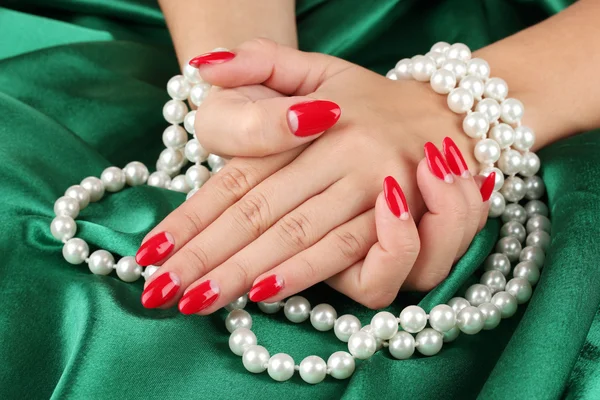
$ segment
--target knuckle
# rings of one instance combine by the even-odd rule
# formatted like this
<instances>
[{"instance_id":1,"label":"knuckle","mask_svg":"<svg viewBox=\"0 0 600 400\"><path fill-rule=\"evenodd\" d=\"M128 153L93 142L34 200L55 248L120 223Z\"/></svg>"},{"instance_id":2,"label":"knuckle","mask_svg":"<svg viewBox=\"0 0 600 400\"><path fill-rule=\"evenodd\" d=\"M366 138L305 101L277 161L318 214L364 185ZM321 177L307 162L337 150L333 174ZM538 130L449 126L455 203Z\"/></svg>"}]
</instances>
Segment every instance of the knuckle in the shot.
<instances>
[{"instance_id":1,"label":"knuckle","mask_svg":"<svg viewBox=\"0 0 600 400\"><path fill-rule=\"evenodd\" d=\"M205 251L199 246L192 243L188 243L181 252L181 257L183 258L184 268L193 270L196 276L200 276L204 275L208 272L209 268L209 260L207 255Z\"/></svg>"},{"instance_id":2,"label":"knuckle","mask_svg":"<svg viewBox=\"0 0 600 400\"><path fill-rule=\"evenodd\" d=\"M268 201L264 195L260 193L254 193L244 197L238 204L236 208L238 218L236 218L240 225L256 236L260 235L268 228L269 214L270 214Z\"/></svg>"},{"instance_id":3,"label":"knuckle","mask_svg":"<svg viewBox=\"0 0 600 400\"><path fill-rule=\"evenodd\" d=\"M303 257L299 260L301 264L300 267L305 277L308 279L314 280L315 278L320 276L320 271L316 265L313 262Z\"/></svg>"},{"instance_id":4,"label":"knuckle","mask_svg":"<svg viewBox=\"0 0 600 400\"><path fill-rule=\"evenodd\" d=\"M282 241L289 246L295 248L307 248L311 243L311 223L304 213L296 212L295 213L289 214L283 217L279 222L276 229L279 236Z\"/></svg>"},{"instance_id":5,"label":"knuckle","mask_svg":"<svg viewBox=\"0 0 600 400\"><path fill-rule=\"evenodd\" d=\"M193 207L182 207L183 221L185 221L183 225L183 230L191 235L195 235L203 230L206 226L203 222L201 218Z\"/></svg>"},{"instance_id":6,"label":"knuckle","mask_svg":"<svg viewBox=\"0 0 600 400\"><path fill-rule=\"evenodd\" d=\"M334 232L334 242L338 249L345 258L352 261L358 260L364 256L365 250L367 246L366 240L360 235L356 235L350 232L347 231L343 232Z\"/></svg>"},{"instance_id":7,"label":"knuckle","mask_svg":"<svg viewBox=\"0 0 600 400\"><path fill-rule=\"evenodd\" d=\"M239 135L236 135L238 147L249 146L260 149L264 145L265 141L263 137L265 116L262 107L258 106L253 102L249 102L244 105L241 113L240 114L242 117L238 129Z\"/></svg>"},{"instance_id":8,"label":"knuckle","mask_svg":"<svg viewBox=\"0 0 600 400\"><path fill-rule=\"evenodd\" d=\"M236 200L240 198L252 188L252 182L250 170L244 168L228 165L229 168L226 168L217 175L216 189L221 193L224 198L231 200L231 199Z\"/></svg>"}]
</instances>

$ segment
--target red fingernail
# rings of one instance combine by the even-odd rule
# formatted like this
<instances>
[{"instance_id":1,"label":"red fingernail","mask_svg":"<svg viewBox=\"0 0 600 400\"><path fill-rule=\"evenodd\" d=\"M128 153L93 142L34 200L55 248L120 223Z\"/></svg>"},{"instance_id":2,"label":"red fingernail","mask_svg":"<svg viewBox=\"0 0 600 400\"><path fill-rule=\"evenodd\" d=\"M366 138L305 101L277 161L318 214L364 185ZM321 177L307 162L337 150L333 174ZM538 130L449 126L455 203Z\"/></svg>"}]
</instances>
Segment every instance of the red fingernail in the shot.
<instances>
[{"instance_id":1,"label":"red fingernail","mask_svg":"<svg viewBox=\"0 0 600 400\"><path fill-rule=\"evenodd\" d=\"M223 63L232 59L235 57L235 54L229 51L216 51L203 54L193 58L189 61L189 65L190 65L196 68L203 65L211 65Z\"/></svg>"},{"instance_id":2,"label":"red fingernail","mask_svg":"<svg viewBox=\"0 0 600 400\"><path fill-rule=\"evenodd\" d=\"M424 147L425 154L430 171L437 177L442 180L448 183L452 183L454 180L452 176L451 172L447 164L438 148L430 142L427 142Z\"/></svg>"},{"instance_id":3,"label":"red fingernail","mask_svg":"<svg viewBox=\"0 0 600 400\"><path fill-rule=\"evenodd\" d=\"M339 120L341 113L340 107L334 102L322 100L316 100L295 104L289 108L287 114L287 119L290 130L295 135L301 137L309 136L320 133L330 128Z\"/></svg>"},{"instance_id":4,"label":"red fingernail","mask_svg":"<svg viewBox=\"0 0 600 400\"><path fill-rule=\"evenodd\" d=\"M383 184L384 194L387 204L391 212L398 218L405 220L409 218L409 212L407 202L404 194L401 188L396 180L393 177L389 176L384 179Z\"/></svg>"},{"instance_id":5,"label":"red fingernail","mask_svg":"<svg viewBox=\"0 0 600 400\"><path fill-rule=\"evenodd\" d=\"M171 273L166 273L159 276L149 284L143 292L141 298L141 302L145 308L156 308L161 306L173 298L180 288L180 280L175 274L170 272Z\"/></svg>"},{"instance_id":6,"label":"red fingernail","mask_svg":"<svg viewBox=\"0 0 600 400\"><path fill-rule=\"evenodd\" d=\"M471 175L469 171L466 163L459 149L454 141L450 137L446 137L443 141L443 150L447 163L452 171L454 175L460 176L464 178L469 178Z\"/></svg>"},{"instance_id":7,"label":"red fingernail","mask_svg":"<svg viewBox=\"0 0 600 400\"><path fill-rule=\"evenodd\" d=\"M154 264L164 259L171 251L174 247L175 242L173 236L168 232L162 232L153 236L141 245L136 254L136 262L142 266L146 266Z\"/></svg>"},{"instance_id":8,"label":"red fingernail","mask_svg":"<svg viewBox=\"0 0 600 400\"><path fill-rule=\"evenodd\" d=\"M480 191L482 198L483 202L484 202L488 201L493 191L495 184L495 172L491 172L483 182Z\"/></svg>"},{"instance_id":9,"label":"red fingernail","mask_svg":"<svg viewBox=\"0 0 600 400\"><path fill-rule=\"evenodd\" d=\"M281 291L284 286L284 282L282 278L277 275L270 275L257 283L252 287L249 293L249 299L254 302L260 302L265 300L275 295Z\"/></svg>"},{"instance_id":10,"label":"red fingernail","mask_svg":"<svg viewBox=\"0 0 600 400\"><path fill-rule=\"evenodd\" d=\"M187 315L194 314L205 309L214 303L219 296L220 290L217 284L213 281L207 280L187 292L179 302L179 308L180 312Z\"/></svg>"}]
</instances>

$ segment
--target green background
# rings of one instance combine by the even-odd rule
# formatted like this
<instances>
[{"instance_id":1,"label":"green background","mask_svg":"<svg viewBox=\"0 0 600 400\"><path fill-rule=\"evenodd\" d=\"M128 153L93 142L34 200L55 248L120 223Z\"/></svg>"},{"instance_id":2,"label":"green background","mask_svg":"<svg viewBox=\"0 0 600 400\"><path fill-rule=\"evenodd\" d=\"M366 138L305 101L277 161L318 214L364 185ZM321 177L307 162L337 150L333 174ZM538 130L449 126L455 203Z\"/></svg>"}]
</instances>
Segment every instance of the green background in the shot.
<instances>
[{"instance_id":1,"label":"green background","mask_svg":"<svg viewBox=\"0 0 600 400\"><path fill-rule=\"evenodd\" d=\"M303 383L298 376L285 383L275 383L265 374L251 376L228 350L223 311L209 317L184 317L175 310L145 310L139 302L143 282L128 285L115 277L95 277L83 266L68 265L61 257L61 246L49 233L53 203L67 188L89 175L98 176L105 167L139 160L152 165L162 146L160 135L165 126L160 110L167 97L164 84L178 69L162 15L153 1L131 0L0 1L0 398L5 399L131 399L135 398L278 399L473 398L550 399L555 397L600 399L600 315L599 231L600 223L599 134L589 132L558 143L540 152L553 222L553 241L542 276L530 304L496 329L472 337L462 336L435 357L396 361L385 350L362 363L349 381L329 379L316 387ZM412 1L315 0L298 2L298 21L301 48L333 54L384 73L400 58L425 52L434 41L464 42L477 49L560 11L569 1L550 0ZM149 187L136 187L108 197L84 210L78 220L78 234L94 248L105 248L118 255L133 255L145 233L184 200L184 195ZM308 324L292 325L277 317L254 313L255 333L271 353L286 351L299 361L310 353L325 357L345 347L330 333L317 333ZM448 279L425 298L403 294L389 310L397 312L406 304L420 302L426 308L448 299L463 285L493 247L500 226L491 220ZM355 313L366 324L373 313L321 285L305 294L313 302L330 301L341 313Z\"/></svg>"}]
</instances>

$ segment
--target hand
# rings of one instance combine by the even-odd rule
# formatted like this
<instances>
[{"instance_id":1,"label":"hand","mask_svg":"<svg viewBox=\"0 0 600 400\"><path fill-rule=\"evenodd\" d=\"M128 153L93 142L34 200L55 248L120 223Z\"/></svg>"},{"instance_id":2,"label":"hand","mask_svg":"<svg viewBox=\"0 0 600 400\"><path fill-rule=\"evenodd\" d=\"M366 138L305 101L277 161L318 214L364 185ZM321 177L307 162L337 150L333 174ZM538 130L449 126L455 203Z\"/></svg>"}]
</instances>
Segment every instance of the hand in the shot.
<instances>
[{"instance_id":1,"label":"hand","mask_svg":"<svg viewBox=\"0 0 600 400\"><path fill-rule=\"evenodd\" d=\"M423 145L427 140L438 141L447 134L468 147L469 140L456 126L457 119L425 85L412 82L395 83L362 68L338 59L318 54L306 54L261 40L247 43L236 50L236 57L225 64L201 68L202 77L217 86L232 87L213 94L197 111L196 131L200 141L212 151L223 154L273 154L262 158L236 157L195 195L159 224L148 236L169 231L175 244L173 253L147 284L146 298L155 291L151 285L158 279L175 281L168 296L150 305L169 306L186 291L178 307L185 313L209 313L227 304L276 271L269 302L280 299L340 273L328 282L339 291L374 309L389 305L401 287L414 290L430 290L446 276L453 263L466 249L487 215L486 206L463 161L456 157L459 150L446 140L446 153L456 174L454 178L439 151L431 144L426 148L430 166L444 188L444 196L427 196L423 187L417 188L415 179ZM395 250L377 240L373 205L380 191L380 183L386 175L394 175L407 192L412 214L419 223L420 249L416 234L401 248ZM330 99L340 105L344 113L337 124L308 147L308 139L291 135L287 116L290 105L315 99ZM373 244L403 260L391 270L363 261ZM155 239L142 246L143 253L154 247ZM379 273L365 272L370 264Z\"/></svg>"}]
</instances>

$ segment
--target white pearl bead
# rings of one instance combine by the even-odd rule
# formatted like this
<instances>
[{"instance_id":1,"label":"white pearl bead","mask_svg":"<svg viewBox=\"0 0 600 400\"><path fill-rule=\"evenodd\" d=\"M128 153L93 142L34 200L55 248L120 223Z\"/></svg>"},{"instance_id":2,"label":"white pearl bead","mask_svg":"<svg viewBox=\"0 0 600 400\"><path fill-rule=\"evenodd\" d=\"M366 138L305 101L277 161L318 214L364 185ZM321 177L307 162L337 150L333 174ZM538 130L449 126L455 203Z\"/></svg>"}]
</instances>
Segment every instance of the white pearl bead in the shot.
<instances>
[{"instance_id":1,"label":"white pearl bead","mask_svg":"<svg viewBox=\"0 0 600 400\"><path fill-rule=\"evenodd\" d=\"M511 124L519 122L522 118L524 113L524 108L523 104L518 100L513 98L509 98L501 102L501 117L502 121Z\"/></svg>"},{"instance_id":2,"label":"white pearl bead","mask_svg":"<svg viewBox=\"0 0 600 400\"><path fill-rule=\"evenodd\" d=\"M483 316L485 321L484 323L483 330L490 330L496 328L500 324L501 320L501 313L499 309L494 305L488 302L481 304L477 307Z\"/></svg>"},{"instance_id":3,"label":"white pearl bead","mask_svg":"<svg viewBox=\"0 0 600 400\"><path fill-rule=\"evenodd\" d=\"M503 186L499 192L505 197L506 201L513 202L517 202L524 198L526 191L526 187L524 181L520 178L516 176L511 176L506 178Z\"/></svg>"},{"instance_id":4,"label":"white pearl bead","mask_svg":"<svg viewBox=\"0 0 600 400\"><path fill-rule=\"evenodd\" d=\"M170 100L163 106L163 116L166 121L172 124L179 124L183 121L186 114L188 110L187 105L183 101L179 100Z\"/></svg>"},{"instance_id":5,"label":"white pearl bead","mask_svg":"<svg viewBox=\"0 0 600 400\"><path fill-rule=\"evenodd\" d=\"M395 335L398 330L398 324L397 319L391 312L382 311L374 315L370 323L371 327L371 332L378 338L385 340L389 340Z\"/></svg>"},{"instance_id":6,"label":"white pearl bead","mask_svg":"<svg viewBox=\"0 0 600 400\"><path fill-rule=\"evenodd\" d=\"M398 80L403 80L412 79L412 62L410 59L406 58L399 61L394 68L396 76Z\"/></svg>"},{"instance_id":7,"label":"white pearl bead","mask_svg":"<svg viewBox=\"0 0 600 400\"><path fill-rule=\"evenodd\" d=\"M134 256L125 256L118 261L115 268L117 273L118 277L125 282L133 282L139 279L141 275L142 271L142 267L137 264Z\"/></svg>"},{"instance_id":8,"label":"white pearl bead","mask_svg":"<svg viewBox=\"0 0 600 400\"><path fill-rule=\"evenodd\" d=\"M466 62L470 60L471 56L471 52L469 48L465 45L461 43L454 43L450 47L446 52L446 57L449 59L457 59Z\"/></svg>"},{"instance_id":9,"label":"white pearl bead","mask_svg":"<svg viewBox=\"0 0 600 400\"><path fill-rule=\"evenodd\" d=\"M399 359L407 359L411 357L414 353L415 347L415 340L413 336L409 333L404 331L398 331L389 341L388 345L388 349L390 353L394 358Z\"/></svg>"},{"instance_id":10,"label":"white pearl bead","mask_svg":"<svg viewBox=\"0 0 600 400\"><path fill-rule=\"evenodd\" d=\"M146 183L149 176L149 172L147 167L141 162L134 161L129 163L124 167L123 171L125 175L126 179L126 183L131 186L138 186Z\"/></svg>"},{"instance_id":11,"label":"white pearl bead","mask_svg":"<svg viewBox=\"0 0 600 400\"><path fill-rule=\"evenodd\" d=\"M436 64L434 60L427 56L419 56L412 60L412 77L416 80L424 82L429 81L432 75L436 69Z\"/></svg>"},{"instance_id":12,"label":"white pearl bead","mask_svg":"<svg viewBox=\"0 0 600 400\"><path fill-rule=\"evenodd\" d=\"M188 193L191 189L187 182L185 175L178 175L172 179L170 185L169 184L169 189L174 191L184 193Z\"/></svg>"},{"instance_id":13,"label":"white pearl bead","mask_svg":"<svg viewBox=\"0 0 600 400\"><path fill-rule=\"evenodd\" d=\"M225 307L226 310L231 311L238 309L243 309L246 307L248 300L248 296L246 295L242 295L227 305Z\"/></svg>"},{"instance_id":14,"label":"white pearl bead","mask_svg":"<svg viewBox=\"0 0 600 400\"><path fill-rule=\"evenodd\" d=\"M517 303L515 297L508 293L504 291L495 294L492 298L491 303L497 307L500 310L502 319L508 318L515 314L517 310Z\"/></svg>"},{"instance_id":15,"label":"white pearl bead","mask_svg":"<svg viewBox=\"0 0 600 400\"><path fill-rule=\"evenodd\" d=\"M348 347L349 351L355 358L360 359L366 359L370 357L375 353L377 344L374 336L370 333L361 330L361 331L355 333L349 338L348 343Z\"/></svg>"},{"instance_id":16,"label":"white pearl bead","mask_svg":"<svg viewBox=\"0 0 600 400\"><path fill-rule=\"evenodd\" d=\"M210 88L211 87L203 83L197 85L196 85L195 84L192 88L190 92L190 99L193 104L197 106L201 105L204 100L208 94Z\"/></svg>"},{"instance_id":17,"label":"white pearl bead","mask_svg":"<svg viewBox=\"0 0 600 400\"><path fill-rule=\"evenodd\" d=\"M490 288L482 284L474 284L469 287L465 293L465 297L468 302L473 306L477 306L483 303L490 301L492 296L492 292Z\"/></svg>"},{"instance_id":18,"label":"white pearl bead","mask_svg":"<svg viewBox=\"0 0 600 400\"><path fill-rule=\"evenodd\" d=\"M327 366L324 360L320 357L312 355L314 356L309 356L303 359L299 366L299 373L302 379L306 382L310 384L316 384L322 382L325 378L327 374Z\"/></svg>"},{"instance_id":19,"label":"white pearl bead","mask_svg":"<svg viewBox=\"0 0 600 400\"><path fill-rule=\"evenodd\" d=\"M464 333L469 335L473 335L479 333L483 329L485 321L482 313L476 306L470 306L466 307L457 314L457 327ZM480 285L484 287L486 286Z\"/></svg>"},{"instance_id":20,"label":"white pearl bead","mask_svg":"<svg viewBox=\"0 0 600 400\"><path fill-rule=\"evenodd\" d=\"M443 342L446 343L456 340L460 334L460 330L459 328L455 326L455 327L443 333Z\"/></svg>"},{"instance_id":21,"label":"white pearl bead","mask_svg":"<svg viewBox=\"0 0 600 400\"><path fill-rule=\"evenodd\" d=\"M327 363L327 367L329 371L330 376L336 379L345 379L351 376L355 369L355 363L354 359L351 354L344 351L337 351L332 354L328 359Z\"/></svg>"},{"instance_id":22,"label":"white pearl bead","mask_svg":"<svg viewBox=\"0 0 600 400\"><path fill-rule=\"evenodd\" d=\"M194 165L187 169L185 176L188 185L193 188L198 188L202 186L206 182L207 182L211 175L209 169L202 165Z\"/></svg>"},{"instance_id":23,"label":"white pearl bead","mask_svg":"<svg viewBox=\"0 0 600 400\"><path fill-rule=\"evenodd\" d=\"M483 113L487 118L489 123L493 123L493 122L497 121L500 116L501 112L500 104L496 100L487 98L478 102L475 108L475 110Z\"/></svg>"},{"instance_id":24,"label":"white pearl bead","mask_svg":"<svg viewBox=\"0 0 600 400\"><path fill-rule=\"evenodd\" d=\"M501 78L493 77L488 80L485 85L484 94L485 98L491 98L500 102L504 100L508 94L508 86L506 82Z\"/></svg>"},{"instance_id":25,"label":"white pearl bead","mask_svg":"<svg viewBox=\"0 0 600 400\"><path fill-rule=\"evenodd\" d=\"M122 189L125 185L126 179L125 175L122 170L116 167L107 167L102 173L100 178L106 191L111 192L116 192Z\"/></svg>"},{"instance_id":26,"label":"white pearl bead","mask_svg":"<svg viewBox=\"0 0 600 400\"><path fill-rule=\"evenodd\" d=\"M419 306L411 305L403 309L399 316L400 324L404 330L410 333L416 333L422 330L425 326L427 322L427 315L423 309Z\"/></svg>"},{"instance_id":27,"label":"white pearl bead","mask_svg":"<svg viewBox=\"0 0 600 400\"><path fill-rule=\"evenodd\" d=\"M347 342L352 334L353 334L361 330L361 324L357 317L353 315L349 314L345 314L340 317L335 321L334 328L334 332L336 336L339 340L343 342Z\"/></svg>"},{"instance_id":28,"label":"white pearl bead","mask_svg":"<svg viewBox=\"0 0 600 400\"><path fill-rule=\"evenodd\" d=\"M454 89L448 94L447 103L450 109L454 112L460 114L465 113L470 110L473 106L474 102L474 98L471 92L463 88L459 88Z\"/></svg>"},{"instance_id":29,"label":"white pearl bead","mask_svg":"<svg viewBox=\"0 0 600 400\"><path fill-rule=\"evenodd\" d=\"M387 78L394 81L398 80L398 77L395 71L395 69L390 69L386 74L386 78Z\"/></svg>"},{"instance_id":30,"label":"white pearl bead","mask_svg":"<svg viewBox=\"0 0 600 400\"><path fill-rule=\"evenodd\" d=\"M196 110L191 110L193 111L188 112L185 117L184 120L184 126L186 131L190 134L195 134L195 124Z\"/></svg>"},{"instance_id":31,"label":"white pearl bead","mask_svg":"<svg viewBox=\"0 0 600 400\"><path fill-rule=\"evenodd\" d=\"M243 364L247 371L254 373L260 373L264 372L267 368L268 362L270 357L269 353L265 347L257 345L247 347L242 356L242 360Z\"/></svg>"},{"instance_id":32,"label":"white pearl bead","mask_svg":"<svg viewBox=\"0 0 600 400\"><path fill-rule=\"evenodd\" d=\"M426 328L419 332L416 337L417 349L422 355L428 356L432 356L438 353L441 349L443 345L443 335L439 332L430 328Z\"/></svg>"},{"instance_id":33,"label":"white pearl bead","mask_svg":"<svg viewBox=\"0 0 600 400\"><path fill-rule=\"evenodd\" d=\"M88 261L88 265L89 269L93 274L100 275L108 275L113 271L114 267L114 258L111 253L105 250L97 250L91 254Z\"/></svg>"},{"instance_id":34,"label":"white pearl bead","mask_svg":"<svg viewBox=\"0 0 600 400\"><path fill-rule=\"evenodd\" d=\"M532 286L536 285L539 280L540 276L540 271L538 266L532 261L525 261L518 263L515 267L513 271L513 276L516 278L525 278Z\"/></svg>"},{"instance_id":35,"label":"white pearl bead","mask_svg":"<svg viewBox=\"0 0 600 400\"><path fill-rule=\"evenodd\" d=\"M456 87L456 78L453 72L443 69L441 69L434 72L430 80L430 84L432 88L436 93L443 94L447 94Z\"/></svg>"},{"instance_id":36,"label":"white pearl bead","mask_svg":"<svg viewBox=\"0 0 600 400\"><path fill-rule=\"evenodd\" d=\"M535 135L534 131L530 128L526 126L519 126L515 128L515 133L514 148L518 150L524 151L528 151L533 145L535 141Z\"/></svg>"},{"instance_id":37,"label":"white pearl bead","mask_svg":"<svg viewBox=\"0 0 600 400\"><path fill-rule=\"evenodd\" d=\"M435 43L431 48L430 50L431 52L442 53L442 54L447 52L450 48L451 47L449 43L442 41Z\"/></svg>"},{"instance_id":38,"label":"white pearl bead","mask_svg":"<svg viewBox=\"0 0 600 400\"><path fill-rule=\"evenodd\" d=\"M210 154L207 158L207 162L209 166L212 170L216 169L216 168L224 166L226 164L226 160L223 158L215 154Z\"/></svg>"},{"instance_id":39,"label":"white pearl bead","mask_svg":"<svg viewBox=\"0 0 600 400\"><path fill-rule=\"evenodd\" d=\"M510 147L513 143L515 138L515 133L513 129L509 124L501 123L494 126L490 131L489 137L497 142L498 142L499 146L503 149Z\"/></svg>"},{"instance_id":40,"label":"white pearl bead","mask_svg":"<svg viewBox=\"0 0 600 400\"><path fill-rule=\"evenodd\" d=\"M176 75L169 80L167 84L167 92L173 99L178 100L186 100L188 97L190 92L191 86L190 82L182 75Z\"/></svg>"},{"instance_id":41,"label":"white pearl bead","mask_svg":"<svg viewBox=\"0 0 600 400\"><path fill-rule=\"evenodd\" d=\"M160 154L158 159L161 164L166 167L175 167L181 165L184 158L183 153L175 149L169 148L165 148Z\"/></svg>"},{"instance_id":42,"label":"white pearl bead","mask_svg":"<svg viewBox=\"0 0 600 400\"><path fill-rule=\"evenodd\" d=\"M446 57L444 53L436 52L429 52L425 55L429 57L435 62L436 68L441 68L442 64L446 61Z\"/></svg>"},{"instance_id":43,"label":"white pearl bead","mask_svg":"<svg viewBox=\"0 0 600 400\"><path fill-rule=\"evenodd\" d=\"M500 291L504 290L506 284L506 280L505 276L502 271L496 270L488 270L481 275L480 283L488 287L491 291L492 295ZM509 263L508 259L505 260ZM505 257L507 256L501 255Z\"/></svg>"},{"instance_id":44,"label":"white pearl bead","mask_svg":"<svg viewBox=\"0 0 600 400\"><path fill-rule=\"evenodd\" d=\"M99 178L95 177L87 177L82 180L80 184L83 188L87 190L90 196L90 201L93 202L99 201L104 195L105 191L104 186L102 182Z\"/></svg>"},{"instance_id":45,"label":"white pearl bead","mask_svg":"<svg viewBox=\"0 0 600 400\"><path fill-rule=\"evenodd\" d=\"M503 171L504 174L509 175L513 175L519 172L521 168L522 164L522 158L521 154L517 151L512 149L508 149L503 151L498 160L498 168Z\"/></svg>"},{"instance_id":46,"label":"white pearl bead","mask_svg":"<svg viewBox=\"0 0 600 400\"><path fill-rule=\"evenodd\" d=\"M316 330L321 331L328 331L333 329L337 316L337 312L331 305L327 304L319 304L312 309L310 315L310 321L312 325Z\"/></svg>"},{"instance_id":47,"label":"white pearl bead","mask_svg":"<svg viewBox=\"0 0 600 400\"><path fill-rule=\"evenodd\" d=\"M534 152L528 152L524 154L523 153L521 167L519 172L526 177L531 177L535 175L539 171L541 164L539 158Z\"/></svg>"},{"instance_id":48,"label":"white pearl bead","mask_svg":"<svg viewBox=\"0 0 600 400\"><path fill-rule=\"evenodd\" d=\"M499 217L504 211L506 205L504 197L500 193L496 191L497 192L493 192L489 200L490 205L488 215L492 218Z\"/></svg>"},{"instance_id":49,"label":"white pearl bead","mask_svg":"<svg viewBox=\"0 0 600 400\"><path fill-rule=\"evenodd\" d=\"M77 226L75 220L69 216L65 215L61 215L54 218L50 224L51 232L52 236L58 240L62 241L71 239L75 234L77 230Z\"/></svg>"},{"instance_id":50,"label":"white pearl bead","mask_svg":"<svg viewBox=\"0 0 600 400\"><path fill-rule=\"evenodd\" d=\"M66 216L70 217L74 219L78 216L80 209L78 201L71 197L67 196L63 196L57 199L54 205L54 212L56 216Z\"/></svg>"},{"instance_id":51,"label":"white pearl bead","mask_svg":"<svg viewBox=\"0 0 600 400\"><path fill-rule=\"evenodd\" d=\"M476 159L483 164L492 164L496 162L500 156L500 147L497 142L491 139L483 139L478 142L475 146L474 154Z\"/></svg>"},{"instance_id":52,"label":"white pearl bead","mask_svg":"<svg viewBox=\"0 0 600 400\"><path fill-rule=\"evenodd\" d=\"M183 68L183 74L189 82L193 84L197 84L202 82L202 79L199 74L199 70L197 68L193 67L187 63L186 63Z\"/></svg>"},{"instance_id":53,"label":"white pearl bead","mask_svg":"<svg viewBox=\"0 0 600 400\"><path fill-rule=\"evenodd\" d=\"M74 185L70 187L65 191L65 196L70 197L78 201L79 207L80 210L84 209L89 204L90 200L90 195L88 191L80 185Z\"/></svg>"},{"instance_id":54,"label":"white pearl bead","mask_svg":"<svg viewBox=\"0 0 600 400\"><path fill-rule=\"evenodd\" d=\"M311 309L310 304L307 299L301 296L294 296L285 301L284 312L285 316L292 322L299 323L303 322L309 318Z\"/></svg>"},{"instance_id":55,"label":"white pearl bead","mask_svg":"<svg viewBox=\"0 0 600 400\"><path fill-rule=\"evenodd\" d=\"M359 330L370 334L375 338L376 344L376 351L379 351L383 346L383 340L373 335L372 328L370 324L368 324L363 327Z\"/></svg>"},{"instance_id":56,"label":"white pearl bead","mask_svg":"<svg viewBox=\"0 0 600 400\"><path fill-rule=\"evenodd\" d=\"M81 239L77 238L72 238L67 241L64 245L62 251L63 256L65 260L71 264L79 264L83 263L89 254L89 248L86 242Z\"/></svg>"},{"instance_id":57,"label":"white pearl bead","mask_svg":"<svg viewBox=\"0 0 600 400\"><path fill-rule=\"evenodd\" d=\"M149 186L158 187L166 189L170 186L171 178L166 172L162 171L157 171L153 173L148 177L147 183Z\"/></svg>"},{"instance_id":58,"label":"white pearl bead","mask_svg":"<svg viewBox=\"0 0 600 400\"><path fill-rule=\"evenodd\" d=\"M516 299L518 304L522 304L527 302L531 298L532 292L532 286L526 278L520 277L515 277L509 281L506 285L506 292L510 293Z\"/></svg>"},{"instance_id":59,"label":"white pearl bead","mask_svg":"<svg viewBox=\"0 0 600 400\"><path fill-rule=\"evenodd\" d=\"M187 142L188 136L185 130L181 126L177 125L170 125L163 131L162 140L165 146L166 147L175 149L183 147Z\"/></svg>"},{"instance_id":60,"label":"white pearl bead","mask_svg":"<svg viewBox=\"0 0 600 400\"><path fill-rule=\"evenodd\" d=\"M499 169L495 167L486 167L480 171L480 175L487 177L492 173L490 172L495 172L495 180L494 191L496 191L500 190L504 182L504 173Z\"/></svg>"},{"instance_id":61,"label":"white pearl bead","mask_svg":"<svg viewBox=\"0 0 600 400\"><path fill-rule=\"evenodd\" d=\"M484 60L480 58L474 58L469 60L467 64L467 74L473 76L480 78L482 81L488 78L490 74L490 67L488 63Z\"/></svg>"},{"instance_id":62,"label":"white pearl bead","mask_svg":"<svg viewBox=\"0 0 600 400\"><path fill-rule=\"evenodd\" d=\"M464 308L470 305L470 304L465 298L459 297L453 297L455 298L451 298L448 302L448 305L452 308L455 313L457 313Z\"/></svg>"},{"instance_id":63,"label":"white pearl bead","mask_svg":"<svg viewBox=\"0 0 600 400\"><path fill-rule=\"evenodd\" d=\"M145 280L148 280L152 275L158 271L160 267L158 266L152 265L148 265L150 266L146 266L146 267L142 273L142 277L143 276Z\"/></svg>"},{"instance_id":64,"label":"white pearl bead","mask_svg":"<svg viewBox=\"0 0 600 400\"><path fill-rule=\"evenodd\" d=\"M230 349L235 355L242 356L246 349L257 344L257 339L255 335L252 331L247 328L241 328L237 329L231 333L228 343Z\"/></svg>"},{"instance_id":65,"label":"white pearl bead","mask_svg":"<svg viewBox=\"0 0 600 400\"><path fill-rule=\"evenodd\" d=\"M436 330L441 332L445 332L451 329L455 326L456 322L456 316L454 311L451 306L444 304L439 304L431 309L429 316L429 323L432 328Z\"/></svg>"},{"instance_id":66,"label":"white pearl bead","mask_svg":"<svg viewBox=\"0 0 600 400\"><path fill-rule=\"evenodd\" d=\"M463 88L467 90L472 94L475 99L481 99L483 93L484 87L484 83L480 78L473 76L466 76L460 81L459 87Z\"/></svg>"},{"instance_id":67,"label":"white pearl bead","mask_svg":"<svg viewBox=\"0 0 600 400\"><path fill-rule=\"evenodd\" d=\"M489 129L489 123L485 115L479 112L475 111L467 114L463 121L463 130L469 137L474 138L485 138L486 135Z\"/></svg>"},{"instance_id":68,"label":"white pearl bead","mask_svg":"<svg viewBox=\"0 0 600 400\"><path fill-rule=\"evenodd\" d=\"M186 196L186 201L188 200L196 194L199 190L199 188L194 188L189 191Z\"/></svg>"},{"instance_id":69,"label":"white pearl bead","mask_svg":"<svg viewBox=\"0 0 600 400\"><path fill-rule=\"evenodd\" d=\"M279 353L274 355L269 359L267 371L269 375L273 380L282 382L288 380L293 376L295 369L294 361L292 357L284 353Z\"/></svg>"},{"instance_id":70,"label":"white pearl bead","mask_svg":"<svg viewBox=\"0 0 600 400\"><path fill-rule=\"evenodd\" d=\"M441 68L449 71L454 73L455 76L458 82L466 75L466 64L458 59L448 59L443 63Z\"/></svg>"},{"instance_id":71,"label":"white pearl bead","mask_svg":"<svg viewBox=\"0 0 600 400\"><path fill-rule=\"evenodd\" d=\"M171 166L167 166L159 160L156 163L156 167L157 171L165 172L167 174L171 177L173 177L179 173L181 168L179 165Z\"/></svg>"},{"instance_id":72,"label":"white pearl bead","mask_svg":"<svg viewBox=\"0 0 600 400\"><path fill-rule=\"evenodd\" d=\"M196 163L200 163L205 161L209 158L210 153L201 146L197 139L192 139L186 144L185 149L185 155L190 162Z\"/></svg>"},{"instance_id":73,"label":"white pearl bead","mask_svg":"<svg viewBox=\"0 0 600 400\"><path fill-rule=\"evenodd\" d=\"M237 328L243 328L252 329L252 318L249 313L242 309L235 309L230 312L227 316L225 320L225 325L228 332L233 333Z\"/></svg>"},{"instance_id":74,"label":"white pearl bead","mask_svg":"<svg viewBox=\"0 0 600 400\"><path fill-rule=\"evenodd\" d=\"M258 304L258 308L263 312L267 314L273 314L278 312L282 307L282 302L274 302L270 303L266 302L259 302Z\"/></svg>"}]
</instances>

